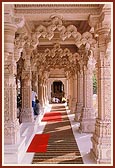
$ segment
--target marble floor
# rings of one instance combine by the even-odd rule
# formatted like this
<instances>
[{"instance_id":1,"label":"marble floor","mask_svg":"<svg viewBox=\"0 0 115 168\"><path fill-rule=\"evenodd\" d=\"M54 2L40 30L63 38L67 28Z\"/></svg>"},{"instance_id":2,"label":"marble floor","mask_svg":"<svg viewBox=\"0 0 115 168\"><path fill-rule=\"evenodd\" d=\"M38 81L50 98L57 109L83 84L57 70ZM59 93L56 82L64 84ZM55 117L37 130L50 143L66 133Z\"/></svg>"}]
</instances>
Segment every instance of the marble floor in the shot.
<instances>
[{"instance_id":1,"label":"marble floor","mask_svg":"<svg viewBox=\"0 0 115 168\"><path fill-rule=\"evenodd\" d=\"M82 155L84 164L79 166L83 166L88 164L89 165L96 165L96 163L92 156L90 154L90 150L92 147L91 138L92 134L84 133L79 132L79 123L74 120L74 116L76 115L72 114L71 114L69 110L66 111L68 111L67 113L70 121L74 136L76 140L76 142L78 145L81 155ZM23 159L19 165L31 166L32 159L34 155L34 153L27 153L25 154ZM37 133L41 134L43 131L46 124L46 122L40 122L36 133ZM44 166L48 166L46 165L44 164ZM33 166L37 166L39 165L35 165ZM43 167L43 164L42 165Z\"/></svg>"}]
</instances>

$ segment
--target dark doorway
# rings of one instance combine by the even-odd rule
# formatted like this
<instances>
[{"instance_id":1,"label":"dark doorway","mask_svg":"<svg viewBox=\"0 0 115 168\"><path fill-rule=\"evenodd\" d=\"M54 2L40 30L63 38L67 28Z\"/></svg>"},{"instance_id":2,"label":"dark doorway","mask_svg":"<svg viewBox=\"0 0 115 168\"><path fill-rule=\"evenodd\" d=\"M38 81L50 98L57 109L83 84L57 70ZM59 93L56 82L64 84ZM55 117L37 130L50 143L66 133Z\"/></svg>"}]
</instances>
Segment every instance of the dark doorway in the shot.
<instances>
[{"instance_id":1,"label":"dark doorway","mask_svg":"<svg viewBox=\"0 0 115 168\"><path fill-rule=\"evenodd\" d=\"M62 81L54 81L51 87L52 92L51 93L51 98L57 98L60 100L57 102L62 102L62 97L64 97L64 83L63 85Z\"/></svg>"}]
</instances>

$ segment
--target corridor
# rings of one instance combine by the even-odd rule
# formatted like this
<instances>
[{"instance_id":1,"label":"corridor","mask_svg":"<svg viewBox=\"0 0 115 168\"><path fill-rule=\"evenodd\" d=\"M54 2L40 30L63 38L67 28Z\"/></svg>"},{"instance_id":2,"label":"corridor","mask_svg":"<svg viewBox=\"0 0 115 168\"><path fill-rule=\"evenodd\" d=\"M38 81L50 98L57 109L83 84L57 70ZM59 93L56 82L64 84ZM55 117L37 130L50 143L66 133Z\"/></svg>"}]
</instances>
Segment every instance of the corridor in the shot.
<instances>
[{"instance_id":1,"label":"corridor","mask_svg":"<svg viewBox=\"0 0 115 168\"><path fill-rule=\"evenodd\" d=\"M88 147L90 150L91 143L90 145L90 140L91 134L80 133L77 129L78 127L79 129L79 123L74 122L73 114L71 114L64 104L52 104L52 107L50 112L45 113L41 121L40 125L44 124L44 127L42 131L38 130L37 135L49 135L48 143L47 144L47 148L46 152L42 151L38 152L26 152L26 154L22 162L22 164L35 164L33 165L44 164L83 164L87 163L89 164L93 164L95 163L88 153ZM85 147L83 143L84 140L86 140L85 145ZM75 126L76 130L73 130ZM81 145L81 143L83 148L82 150ZM38 128L39 130L39 125Z\"/></svg>"}]
</instances>

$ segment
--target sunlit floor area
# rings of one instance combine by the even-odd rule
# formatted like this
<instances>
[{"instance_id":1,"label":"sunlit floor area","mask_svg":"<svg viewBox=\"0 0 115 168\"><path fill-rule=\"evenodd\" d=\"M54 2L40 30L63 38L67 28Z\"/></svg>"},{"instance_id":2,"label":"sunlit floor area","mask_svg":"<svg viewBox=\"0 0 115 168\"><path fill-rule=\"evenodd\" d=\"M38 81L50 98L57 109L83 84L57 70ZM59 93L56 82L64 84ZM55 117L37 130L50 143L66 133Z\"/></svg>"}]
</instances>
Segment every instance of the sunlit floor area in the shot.
<instances>
[{"instance_id":1,"label":"sunlit floor area","mask_svg":"<svg viewBox=\"0 0 115 168\"><path fill-rule=\"evenodd\" d=\"M83 162L82 164L84 165L85 164L96 164L95 160L93 158L90 153L90 151L92 147L91 138L92 134L85 133L81 133L79 130L79 123L74 120L74 118L75 114L70 114L72 113L68 110L66 110L68 118L69 118L70 123L72 130L76 143L78 146ZM28 164L28 165L32 164L33 159L35 155L35 153L26 153L21 163L22 164ZM42 120L39 124L36 134L42 134L47 127L47 122L42 122ZM66 132L67 127L63 127L62 129L61 127L61 131L63 129L64 132ZM53 110L56 110L58 109L55 109L55 104L53 104L54 107ZM67 153L65 157L68 157L69 152ZM53 132L53 128L52 127L52 131L49 132ZM59 107L61 105L59 104L58 104ZM44 161L42 164L42 166L44 162L45 165L45 163ZM67 135L69 134L65 135L65 136L69 136ZM35 162L34 165L36 165ZM57 104L56 106L57 108ZM60 122L59 120L58 122ZM48 133L48 130L47 131Z\"/></svg>"}]
</instances>

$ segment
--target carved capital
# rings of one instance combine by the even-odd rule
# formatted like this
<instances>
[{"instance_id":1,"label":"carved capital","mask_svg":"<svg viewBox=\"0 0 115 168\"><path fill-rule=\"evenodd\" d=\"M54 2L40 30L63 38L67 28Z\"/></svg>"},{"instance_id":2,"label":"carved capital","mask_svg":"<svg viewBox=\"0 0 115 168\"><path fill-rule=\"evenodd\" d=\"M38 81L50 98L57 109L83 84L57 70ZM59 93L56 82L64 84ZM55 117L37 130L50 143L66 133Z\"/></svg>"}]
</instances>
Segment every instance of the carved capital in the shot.
<instances>
[{"instance_id":1,"label":"carved capital","mask_svg":"<svg viewBox=\"0 0 115 168\"><path fill-rule=\"evenodd\" d=\"M99 15L89 15L88 22L91 27L95 27L97 24L98 22L99 24Z\"/></svg>"},{"instance_id":2,"label":"carved capital","mask_svg":"<svg viewBox=\"0 0 115 168\"><path fill-rule=\"evenodd\" d=\"M22 71L22 80L26 81L24 80L29 81L31 80L31 72L29 71Z\"/></svg>"},{"instance_id":3,"label":"carved capital","mask_svg":"<svg viewBox=\"0 0 115 168\"><path fill-rule=\"evenodd\" d=\"M15 48L16 49L23 50L24 45L26 42L28 38L26 32L24 32L19 34L17 33L16 33L14 42Z\"/></svg>"},{"instance_id":4,"label":"carved capital","mask_svg":"<svg viewBox=\"0 0 115 168\"><path fill-rule=\"evenodd\" d=\"M21 56L21 51L23 50L18 49L16 50L15 48L14 55L14 59L16 63L20 58Z\"/></svg>"},{"instance_id":5,"label":"carved capital","mask_svg":"<svg viewBox=\"0 0 115 168\"><path fill-rule=\"evenodd\" d=\"M24 26L25 22L25 18L23 17L19 17L17 16L13 18L13 22L17 25L17 28L22 28Z\"/></svg>"},{"instance_id":6,"label":"carved capital","mask_svg":"<svg viewBox=\"0 0 115 168\"><path fill-rule=\"evenodd\" d=\"M8 63L4 65L4 74L7 75L14 75L14 77L17 73L17 67L15 62L13 61L11 62L6 62Z\"/></svg>"}]
</instances>

